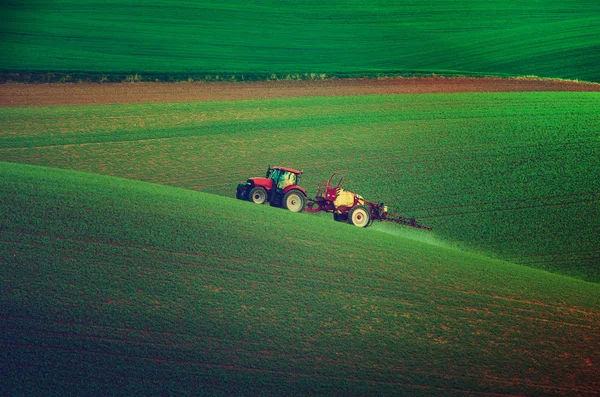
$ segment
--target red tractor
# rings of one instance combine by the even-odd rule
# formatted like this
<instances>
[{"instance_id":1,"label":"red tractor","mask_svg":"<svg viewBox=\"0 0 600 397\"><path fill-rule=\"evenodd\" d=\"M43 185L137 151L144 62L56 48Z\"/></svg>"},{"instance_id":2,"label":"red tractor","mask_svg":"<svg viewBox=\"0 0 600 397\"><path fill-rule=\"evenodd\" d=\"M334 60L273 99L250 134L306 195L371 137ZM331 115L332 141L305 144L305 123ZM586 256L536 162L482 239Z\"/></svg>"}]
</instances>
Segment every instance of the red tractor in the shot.
<instances>
[{"instance_id":1,"label":"red tractor","mask_svg":"<svg viewBox=\"0 0 600 397\"><path fill-rule=\"evenodd\" d=\"M239 184L237 188L236 199L247 200L259 204L269 203L273 206L278 206L289 210L293 212L303 212L307 196L305 189L297 185L300 177L303 172L294 169L283 167L270 167L269 165L265 177L261 177L249 178L245 184Z\"/></svg>"},{"instance_id":2,"label":"red tractor","mask_svg":"<svg viewBox=\"0 0 600 397\"><path fill-rule=\"evenodd\" d=\"M306 207L306 212L316 212L323 211L333 213L334 220L338 221L347 222L359 227L367 227L371 225L374 220L382 220L386 219L388 207L381 203L374 203L366 200L361 196L349 191L342 189L341 184L344 174L337 173L333 173L327 182L319 182L316 198L307 202Z\"/></svg>"}]
</instances>

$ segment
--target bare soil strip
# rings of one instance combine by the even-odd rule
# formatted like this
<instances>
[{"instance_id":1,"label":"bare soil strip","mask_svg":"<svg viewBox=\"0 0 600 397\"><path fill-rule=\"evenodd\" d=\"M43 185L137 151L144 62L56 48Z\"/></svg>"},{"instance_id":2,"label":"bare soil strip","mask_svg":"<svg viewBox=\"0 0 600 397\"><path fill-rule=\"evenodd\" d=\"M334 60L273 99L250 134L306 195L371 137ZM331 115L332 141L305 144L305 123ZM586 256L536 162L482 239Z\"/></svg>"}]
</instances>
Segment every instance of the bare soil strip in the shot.
<instances>
[{"instance_id":1,"label":"bare soil strip","mask_svg":"<svg viewBox=\"0 0 600 397\"><path fill-rule=\"evenodd\" d=\"M132 83L58 83L40 84L8 83L0 85L0 106L34 106L143 103L152 102L183 102L221 100L236 100L266 98L287 98L291 97L387 94L451 93L464 92L512 92L555 91L600 92L600 84L559 80L488 78L430 78L350 79L334 79L319 81L272 81L236 82L153 83L142 82Z\"/></svg>"}]
</instances>

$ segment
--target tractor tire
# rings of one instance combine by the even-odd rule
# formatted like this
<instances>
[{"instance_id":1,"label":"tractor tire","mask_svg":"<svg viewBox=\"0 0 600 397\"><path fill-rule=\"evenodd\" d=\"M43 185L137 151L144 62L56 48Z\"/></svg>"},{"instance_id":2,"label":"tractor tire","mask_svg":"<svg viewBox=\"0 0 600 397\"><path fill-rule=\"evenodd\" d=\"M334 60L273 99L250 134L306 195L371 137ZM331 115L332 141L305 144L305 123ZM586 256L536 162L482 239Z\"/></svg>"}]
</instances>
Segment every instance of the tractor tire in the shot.
<instances>
[{"instance_id":1,"label":"tractor tire","mask_svg":"<svg viewBox=\"0 0 600 397\"><path fill-rule=\"evenodd\" d=\"M246 193L247 195L246 185L242 184L239 184L236 191L236 199L242 200L247 199Z\"/></svg>"},{"instance_id":2,"label":"tractor tire","mask_svg":"<svg viewBox=\"0 0 600 397\"><path fill-rule=\"evenodd\" d=\"M348 215L348 222L358 227L364 227L362 228L368 227L371 223L371 215L367 207L359 205L351 209Z\"/></svg>"},{"instance_id":3,"label":"tractor tire","mask_svg":"<svg viewBox=\"0 0 600 397\"><path fill-rule=\"evenodd\" d=\"M256 187L250 190L248 199L252 202L258 204L265 204L267 201L267 193L265 189L261 187Z\"/></svg>"},{"instance_id":4,"label":"tractor tire","mask_svg":"<svg viewBox=\"0 0 600 397\"><path fill-rule=\"evenodd\" d=\"M295 189L289 191L284 195L282 204L284 208L289 210L293 212L302 212L304 209L306 198L304 194L300 191Z\"/></svg>"}]
</instances>

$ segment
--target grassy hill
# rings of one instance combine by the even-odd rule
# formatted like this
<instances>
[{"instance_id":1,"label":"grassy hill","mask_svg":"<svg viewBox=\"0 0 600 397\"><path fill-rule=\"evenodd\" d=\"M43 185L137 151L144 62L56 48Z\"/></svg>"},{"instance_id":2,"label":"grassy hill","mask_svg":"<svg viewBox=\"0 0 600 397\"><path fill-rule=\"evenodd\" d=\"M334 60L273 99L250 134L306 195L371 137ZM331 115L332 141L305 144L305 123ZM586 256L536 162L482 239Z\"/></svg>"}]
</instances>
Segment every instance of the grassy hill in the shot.
<instances>
[{"instance_id":1,"label":"grassy hill","mask_svg":"<svg viewBox=\"0 0 600 397\"><path fill-rule=\"evenodd\" d=\"M189 103L1 108L0 161L36 164L128 178L233 197L237 183L263 174L267 164L292 166L306 171L301 183L313 196L318 182L327 179L334 170L346 173L345 186L368 199L385 202L391 209L433 227L440 238L514 262L598 282L600 250L599 178L600 96L596 93L514 93L470 94L327 97Z\"/></svg>"},{"instance_id":2,"label":"grassy hill","mask_svg":"<svg viewBox=\"0 0 600 397\"><path fill-rule=\"evenodd\" d=\"M600 61L600 4L596 1L561 2L504 0L500 1L459 2L447 0L401 2L382 0L374 2L352 1L315 2L213 0L174 2L159 0L140 1L45 0L35 1L3 2L0 6L0 71L54 71L74 80L91 73L128 76L132 79L197 76L214 79L278 78L321 78L327 76L394 74L529 75L600 81L597 65Z\"/></svg>"},{"instance_id":3,"label":"grassy hill","mask_svg":"<svg viewBox=\"0 0 600 397\"><path fill-rule=\"evenodd\" d=\"M192 393L202 395L474 395L594 395L600 386L597 373L600 319L599 286L419 240L420 233L384 227L363 230L309 214L299 214L210 194L109 177L34 166L0 163L0 263L0 329L1 393L11 395L120 393L124 395Z\"/></svg>"}]
</instances>

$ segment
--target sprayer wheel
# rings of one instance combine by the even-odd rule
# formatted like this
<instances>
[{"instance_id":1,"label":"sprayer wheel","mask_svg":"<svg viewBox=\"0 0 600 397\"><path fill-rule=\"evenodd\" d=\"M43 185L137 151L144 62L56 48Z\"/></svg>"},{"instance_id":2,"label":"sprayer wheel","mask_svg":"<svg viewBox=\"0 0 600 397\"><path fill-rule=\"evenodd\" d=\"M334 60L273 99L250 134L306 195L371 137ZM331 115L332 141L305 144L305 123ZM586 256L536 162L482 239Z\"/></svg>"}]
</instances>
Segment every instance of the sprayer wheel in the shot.
<instances>
[{"instance_id":1,"label":"sprayer wheel","mask_svg":"<svg viewBox=\"0 0 600 397\"><path fill-rule=\"evenodd\" d=\"M355 207L349 212L348 217L348 222L358 227L368 227L371 223L371 215L369 211L366 207L360 205Z\"/></svg>"}]
</instances>

